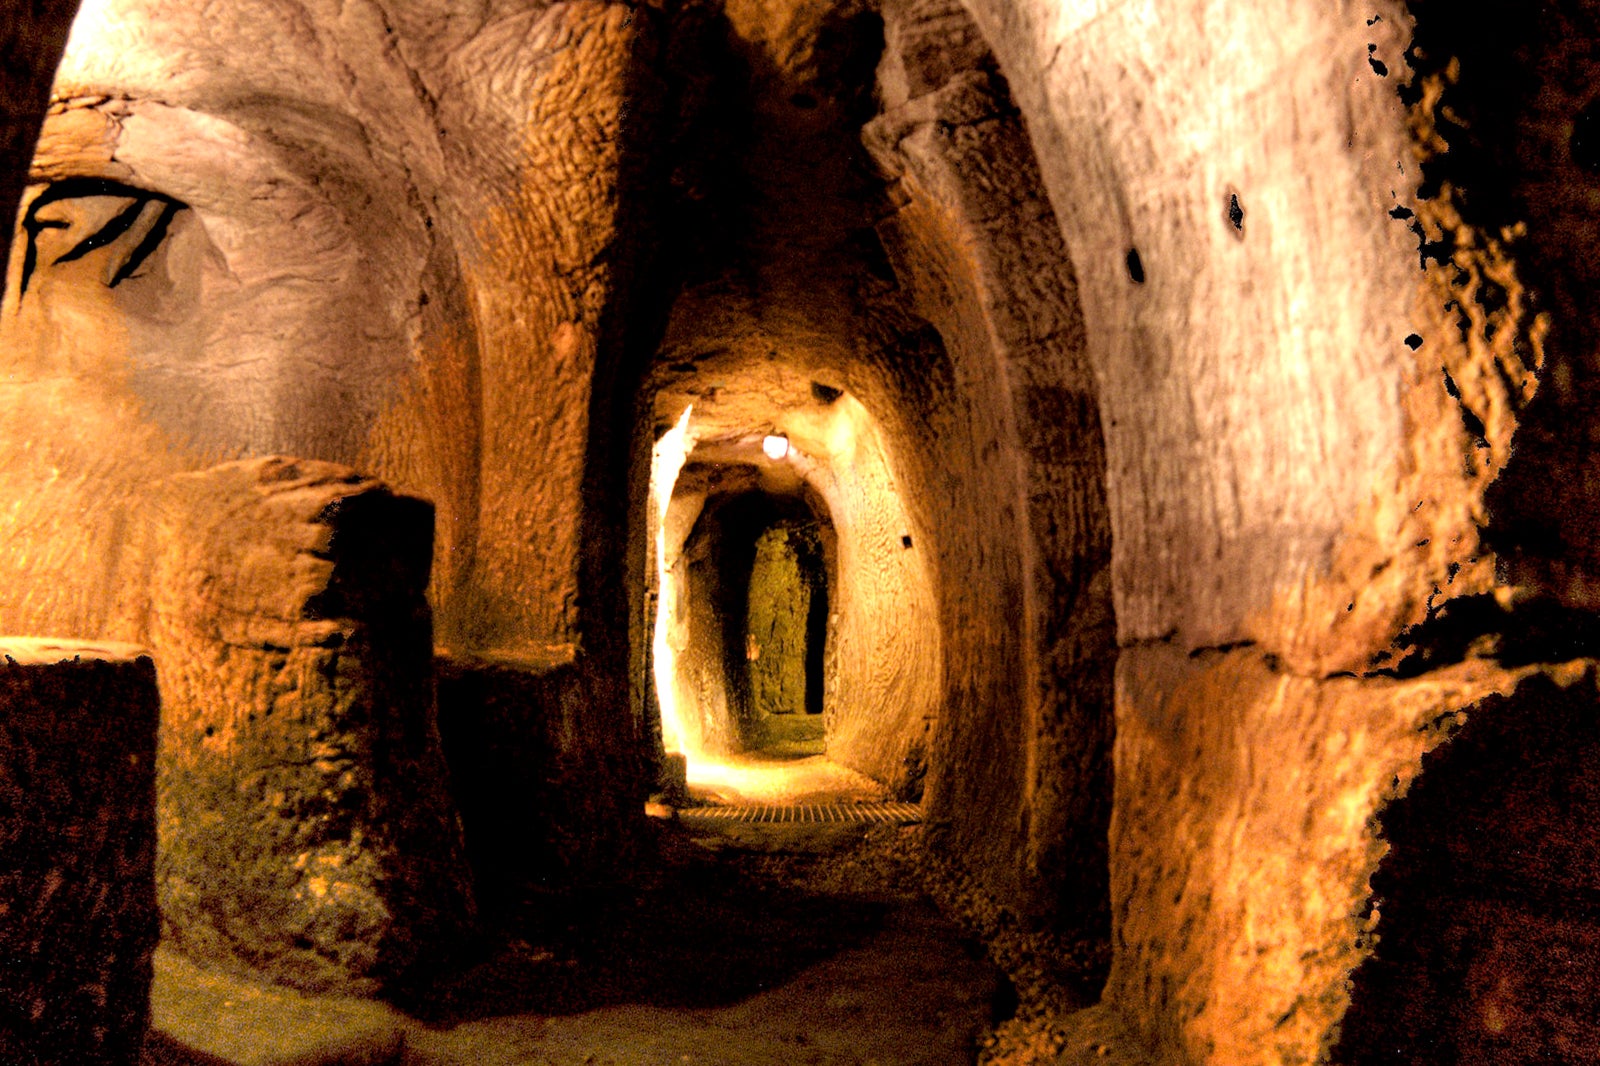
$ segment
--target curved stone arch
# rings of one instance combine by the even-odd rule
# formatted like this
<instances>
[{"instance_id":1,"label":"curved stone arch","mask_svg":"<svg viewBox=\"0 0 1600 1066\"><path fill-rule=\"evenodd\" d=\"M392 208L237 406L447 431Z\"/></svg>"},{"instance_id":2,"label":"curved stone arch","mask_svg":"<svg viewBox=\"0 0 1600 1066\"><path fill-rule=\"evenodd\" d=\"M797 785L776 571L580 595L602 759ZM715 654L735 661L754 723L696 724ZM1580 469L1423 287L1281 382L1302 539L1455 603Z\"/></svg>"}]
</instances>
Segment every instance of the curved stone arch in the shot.
<instances>
[{"instance_id":1,"label":"curved stone arch","mask_svg":"<svg viewBox=\"0 0 1600 1066\"><path fill-rule=\"evenodd\" d=\"M686 465L659 464L652 494L660 517L654 542L657 606L653 675L664 718L663 740L669 749L677 738L693 758L696 738L710 735L712 751L737 749L739 729L705 724L737 721L740 696L728 699L726 655L739 652L721 630L742 620L718 619L718 634L692 657L698 681L673 666L669 632L682 644L689 637L687 547L708 513L758 494L795 500L794 514L811 513L821 524L829 609L823 713L831 759L907 796L919 789L938 715L942 660L931 573L924 545L927 536L910 514L892 436L853 394L813 384L794 368L775 369L763 359L753 364L724 363L717 368L718 397L685 411L672 450ZM769 431L784 434L787 452L778 460L761 456L762 439ZM673 724L679 689L686 705L702 702L693 724ZM669 407L679 397L667 390L655 402Z\"/></svg>"},{"instance_id":2,"label":"curved stone arch","mask_svg":"<svg viewBox=\"0 0 1600 1066\"><path fill-rule=\"evenodd\" d=\"M910 307L936 329L953 370L941 466L962 471L967 483L953 490L958 518L944 520L947 534L965 542L944 545L942 610L951 674L947 718L930 776L932 818L949 826L950 842L1003 903L1092 940L1105 936L1107 915L1105 834L1111 799L1111 673L1115 652L1109 573L1111 547L1097 383L1090 371L1075 278L1040 178L1028 134L979 29L955 2L884 4L886 51L877 73L883 111L864 130L864 140L890 184L891 209L877 227Z\"/></svg>"}]
</instances>

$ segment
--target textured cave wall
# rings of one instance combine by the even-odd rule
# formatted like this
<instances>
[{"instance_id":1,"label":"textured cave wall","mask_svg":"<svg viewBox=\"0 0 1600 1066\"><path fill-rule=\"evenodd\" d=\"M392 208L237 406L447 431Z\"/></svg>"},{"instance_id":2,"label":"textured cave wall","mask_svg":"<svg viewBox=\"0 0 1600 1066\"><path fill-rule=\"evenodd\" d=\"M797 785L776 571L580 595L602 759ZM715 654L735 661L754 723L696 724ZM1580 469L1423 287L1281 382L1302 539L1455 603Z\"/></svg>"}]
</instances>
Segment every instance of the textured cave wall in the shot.
<instances>
[{"instance_id":1,"label":"textured cave wall","mask_svg":"<svg viewBox=\"0 0 1600 1066\"><path fill-rule=\"evenodd\" d=\"M652 108L625 127L623 117L648 85L650 14L607 3L358 5L224 3L199 20L184 7L116 0L92 3L78 18L34 159L20 239L12 246L0 337L0 460L8 470L0 558L34 578L0 588L0 618L11 631L143 639L150 578L137 556L160 484L233 457L283 454L344 463L435 504L437 524L430 590L439 641L460 653L574 657L559 703L583 705L589 725L571 735L598 782L583 834L599 850L637 797L639 722L628 706L621 571L626 549L626 431L608 428L629 400L630 268Z\"/></svg>"},{"instance_id":2,"label":"textured cave wall","mask_svg":"<svg viewBox=\"0 0 1600 1066\"><path fill-rule=\"evenodd\" d=\"M860 404L878 428L885 473L857 486L829 449L802 446L836 481L825 489L838 534L838 583L831 643L830 754L885 781L927 779L931 817L1007 907L1104 931L1111 634L1099 429L1073 288L1021 124L968 18L948 6L868 15L847 4L730 4L722 43L734 58L722 80L724 99L750 101L748 110L719 115L726 209L707 227L721 242L702 239L657 359L655 425L665 427L690 402L734 436L784 429L797 441L796 419L811 403L801 389L768 389L750 368L770 362ZM907 684L927 709L920 723L886 700L878 678ZM931 582L925 599L899 595L897 571L913 559ZM856 624L855 604L895 603L892 629ZM913 619L938 631L910 640L905 625ZM893 498L905 516L891 521L879 501ZM857 709L882 704L890 718Z\"/></svg>"},{"instance_id":3,"label":"textured cave wall","mask_svg":"<svg viewBox=\"0 0 1600 1066\"><path fill-rule=\"evenodd\" d=\"M706 500L673 568L687 568L678 614L685 629L678 654L680 718L695 749L719 756L758 748L760 741L745 642L750 586L758 538L783 512L779 500L756 490L730 496L718 494Z\"/></svg>"},{"instance_id":4,"label":"textured cave wall","mask_svg":"<svg viewBox=\"0 0 1600 1066\"><path fill-rule=\"evenodd\" d=\"M774 521L816 521L821 528L821 553L827 576L826 659L821 702L829 757L912 797L920 789L937 714L941 679L937 614L925 556L903 489L890 466L888 436L852 394L813 391L807 375L760 360L752 366L727 355L713 360L709 371L721 383L714 396L699 396L688 427L705 438L682 473L666 518L666 578L660 596L677 664L672 680L688 746L729 753L760 742L760 716L748 690L751 677L745 644L749 583L757 537ZM765 427L787 433L792 451L783 461L761 459L759 444ZM679 385L656 393L656 402L669 409L686 398Z\"/></svg>"},{"instance_id":5,"label":"textured cave wall","mask_svg":"<svg viewBox=\"0 0 1600 1066\"><path fill-rule=\"evenodd\" d=\"M1594 206L1600 187L1600 142L1593 86L1600 75L1600 12L1591 4L1569 0L1526 12L1496 0L1447 5L1415 0L1417 64L1434 99L1419 101L1417 111L1427 113L1425 183L1442 193L1418 221L1433 252L1454 257L1473 252L1485 263L1461 289L1453 323L1474 330L1513 318L1528 304L1548 317L1548 328L1537 351L1520 348L1504 359L1504 374L1460 383L1464 400L1481 413L1504 390L1528 399L1528 379L1541 355L1537 389L1520 418L1515 452L1489 496L1490 526L1487 534L1509 582L1542 592L1571 608L1592 612L1600 603L1593 586L1599 549L1591 523L1600 506L1595 470L1595 405L1591 396L1600 359L1600 313L1594 302L1600 229ZM1517 267L1511 275L1482 254L1486 237L1512 254Z\"/></svg>"},{"instance_id":6,"label":"textured cave wall","mask_svg":"<svg viewBox=\"0 0 1600 1066\"><path fill-rule=\"evenodd\" d=\"M1419 275L1414 237L1391 211L1408 203L1419 176L1396 90L1407 30L1394 8L1329 13L1308 3L1271 16L1272 34L1254 32L1255 13L1187 6L1152 24L1139 3L1111 5L972 6L1022 109L1078 281L1091 361L1102 384L1117 626L1123 644L1169 639L1190 648L1260 639L1307 672L1360 667L1403 626L1420 619L1433 586L1484 587L1485 564L1476 564L1473 514L1486 472L1463 467L1474 456L1438 370L1452 338L1420 317L1440 311Z\"/></svg>"},{"instance_id":7,"label":"textured cave wall","mask_svg":"<svg viewBox=\"0 0 1600 1066\"><path fill-rule=\"evenodd\" d=\"M879 779L907 786L922 775L923 750L938 713L941 660L931 544L908 475L914 464L932 479L936 460L917 457L933 445L924 414L929 378L944 375L926 325L907 313L894 293L873 227L881 182L865 164L859 126L872 115L872 70L883 43L878 17L856 4L814 0L797 4L752 0L717 6L698 24L685 14L682 46L672 53L690 105L675 141L674 181L682 198L677 288L640 419L657 438L693 403L694 434L707 446L745 448L745 461L757 455L762 434L786 431L797 449L796 466L828 509L837 537L836 582L830 590L832 679L826 701L831 756Z\"/></svg>"},{"instance_id":8,"label":"textured cave wall","mask_svg":"<svg viewBox=\"0 0 1600 1066\"><path fill-rule=\"evenodd\" d=\"M737 60L722 74L726 98L751 101L747 113L718 114L727 208L706 228L721 238L692 245L700 257L675 305L656 369L655 425L664 427L691 401L698 419L732 437L782 429L798 440L796 416L817 403L800 389L769 388L759 375L763 360L859 403L878 428L884 472L858 484L829 448L801 447L828 471L827 496L838 534L837 596L831 604L829 754L912 795L926 776L930 818L1003 906L1103 938L1106 912L1105 835L1109 806L1112 627L1099 421L1072 276L1034 166L1025 130L970 19L951 5L892 6L871 19L847 4L738 5L728 8L724 44ZM931 583L924 597L898 575L913 560ZM904 686L924 711L908 714L892 686ZM938 631L911 637L910 620Z\"/></svg>"},{"instance_id":9,"label":"textured cave wall","mask_svg":"<svg viewBox=\"0 0 1600 1066\"><path fill-rule=\"evenodd\" d=\"M1575 1063L1593 1061L1600 1050L1600 1027L1593 1010L1600 936L1592 901L1600 875L1600 852L1586 827L1594 826L1600 802L1592 769L1600 752L1600 719L1592 664L1523 685L1512 695L1490 697L1446 723L1454 736L1425 757L1416 785L1382 814L1384 836L1390 847L1373 882L1379 897L1376 948L1355 977L1351 1007L1335 1059L1341 1062Z\"/></svg>"},{"instance_id":10,"label":"textured cave wall","mask_svg":"<svg viewBox=\"0 0 1600 1066\"><path fill-rule=\"evenodd\" d=\"M833 402L834 418L850 426L849 449L829 458L827 499L836 535L836 578L830 587L830 612L833 618L829 657L834 691L823 701L829 757L888 785L899 796L915 798L933 756L933 737L946 708L945 636L938 624L938 590L933 566L928 559L929 526L918 521L914 486L891 465L924 442L894 438L891 430L879 428L864 406L848 395Z\"/></svg>"},{"instance_id":11,"label":"textured cave wall","mask_svg":"<svg viewBox=\"0 0 1600 1066\"><path fill-rule=\"evenodd\" d=\"M937 329L950 356L954 380L935 438L943 445L938 466L961 477L921 482L935 493L941 573L951 575L942 597L949 693L931 813L950 822L952 848L1006 901L1092 936L1105 935L1105 835L1110 793L1110 685L1114 651L1108 566L1110 543L1103 484L1104 460L1094 382L1088 365L1076 284L1038 175L1027 133L980 33L958 4L926 2L884 5L886 50L877 70L880 113L862 134L890 185L891 211L877 225L900 285L914 310Z\"/></svg>"},{"instance_id":12,"label":"textured cave wall","mask_svg":"<svg viewBox=\"0 0 1600 1066\"><path fill-rule=\"evenodd\" d=\"M297 987L352 993L398 990L461 952L475 925L472 891L436 724L430 615L424 596L431 553L431 508L335 464L268 459L233 463L175 478L164 487L153 545L152 637L162 698L157 786L157 887L165 941L192 957L264 974Z\"/></svg>"},{"instance_id":13,"label":"textured cave wall","mask_svg":"<svg viewBox=\"0 0 1600 1066\"><path fill-rule=\"evenodd\" d=\"M1590 585L1594 554L1593 405L1585 396L1594 372L1595 314L1589 298L1600 237L1593 220L1596 180L1591 127L1600 22L1591 4L1557 3L1527 12L1496 2L1443 5L1416 1L1405 101L1423 167L1415 218L1407 219L1425 260L1441 311L1437 331L1464 340L1469 358L1446 356L1445 373L1477 456L1497 467L1507 410L1515 413L1518 429L1502 471L1485 494L1484 541L1495 553L1498 594L1446 603L1415 635L1416 657L1427 665L1478 652L1507 663L1576 660L1564 671L1468 709L1452 742L1429 756L1414 792L1382 813L1382 832L1391 849L1374 877L1377 947L1355 980L1353 1008L1339 1052L1344 1061L1578 1062L1593 1058L1600 1037L1591 1006L1600 990L1594 975L1591 889L1596 849L1588 784L1597 709L1591 663L1599 645Z\"/></svg>"},{"instance_id":14,"label":"textured cave wall","mask_svg":"<svg viewBox=\"0 0 1600 1066\"><path fill-rule=\"evenodd\" d=\"M1313 1062L1330 1053L1349 1002L1351 972L1386 934L1371 882L1386 847L1380 814L1417 774L1454 711L1516 715L1518 686L1590 651L1583 641L1545 639L1516 659L1501 654L1494 634L1526 628L1539 591L1514 555L1491 556L1524 496L1567 480L1518 473L1512 436L1535 389L1547 324L1526 287L1532 272L1509 220L1476 212L1460 181L1432 181L1426 163L1448 147L1447 51L1405 56L1414 23L1397 5L1207 5L974 3L967 5L993 48L1025 120L1076 276L1104 430L1117 632L1115 782L1110 842L1114 961L1101 1008L1083 1019L1084 1033L1114 1017L1125 1029L1128 1062ZM1459 15L1418 10L1417 41ZM1095 1043L1070 1044L1070 1060L1096 1061ZM1473 838L1490 851L1504 844L1478 824ZM1510 727L1535 749L1549 740Z\"/></svg>"},{"instance_id":15,"label":"textured cave wall","mask_svg":"<svg viewBox=\"0 0 1600 1066\"><path fill-rule=\"evenodd\" d=\"M758 537L753 561L745 626L750 644L747 654L751 679L751 696L760 724L775 715L793 717L821 712L821 654L826 635L826 582L814 522L775 523Z\"/></svg>"},{"instance_id":16,"label":"textured cave wall","mask_svg":"<svg viewBox=\"0 0 1600 1066\"><path fill-rule=\"evenodd\" d=\"M622 155L634 142L620 127L644 47L630 7L582 1L529 8L437 4L392 11L370 2L336 12L318 6L226 4L201 21L182 10L129 0L86 8L59 73L34 168L35 183L86 177L116 181L178 202L162 243L133 277L106 284L144 231L62 262L61 257L127 202L104 196L74 196L43 211L68 229L45 229L28 293L16 287L23 248L13 248L5 345L9 386L53 397L8 403L7 458L22 511L95 516L154 477L238 455L280 453L346 462L437 503L440 531L433 587L443 641L470 646L569 643L579 636L578 579L591 392L601 334L612 338ZM78 560L115 557L114 537L89 516L63 538L45 522L22 521L7 531L11 554L48 572L57 591L4 604L13 628L42 632L106 630L108 590ZM81 426L116 431L130 446L110 457Z\"/></svg>"}]
</instances>

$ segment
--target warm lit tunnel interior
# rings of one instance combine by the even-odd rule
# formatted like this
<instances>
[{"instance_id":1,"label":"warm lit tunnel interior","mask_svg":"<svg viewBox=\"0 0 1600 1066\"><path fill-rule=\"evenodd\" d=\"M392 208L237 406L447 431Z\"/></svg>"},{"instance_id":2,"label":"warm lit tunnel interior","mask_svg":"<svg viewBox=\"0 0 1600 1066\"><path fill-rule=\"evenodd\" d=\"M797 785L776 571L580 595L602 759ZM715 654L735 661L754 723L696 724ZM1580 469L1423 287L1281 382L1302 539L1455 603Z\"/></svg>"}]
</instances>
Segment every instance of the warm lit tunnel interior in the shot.
<instances>
[{"instance_id":1,"label":"warm lit tunnel interior","mask_svg":"<svg viewBox=\"0 0 1600 1066\"><path fill-rule=\"evenodd\" d=\"M919 801L941 686L939 639L925 543L921 553L877 423L857 399L840 389L769 367L745 373L719 366L716 394L689 404L654 447L650 488L655 609L652 670L664 754L686 757L688 787L718 795L781 801L889 794ZM695 388L680 380L657 401L667 407Z\"/></svg>"},{"instance_id":2,"label":"warm lit tunnel interior","mask_svg":"<svg viewBox=\"0 0 1600 1066\"><path fill-rule=\"evenodd\" d=\"M0 302L0 657L0 1063L142 1066L764 1063L1190 1066L1591 1063L1600 1059L1600 777L1600 478L1600 356L1600 10L1592 0L1236 0L31 0L0 23L0 213L12 214Z\"/></svg>"}]
</instances>

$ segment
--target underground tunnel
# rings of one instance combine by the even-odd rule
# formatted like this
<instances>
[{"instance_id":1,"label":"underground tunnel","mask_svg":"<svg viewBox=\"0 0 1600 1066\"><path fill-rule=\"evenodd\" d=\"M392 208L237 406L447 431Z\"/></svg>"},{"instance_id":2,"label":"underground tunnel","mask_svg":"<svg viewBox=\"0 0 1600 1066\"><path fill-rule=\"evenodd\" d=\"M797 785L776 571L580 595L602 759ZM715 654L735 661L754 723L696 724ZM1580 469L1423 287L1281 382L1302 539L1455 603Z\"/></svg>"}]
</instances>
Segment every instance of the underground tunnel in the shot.
<instances>
[{"instance_id":1,"label":"underground tunnel","mask_svg":"<svg viewBox=\"0 0 1600 1066\"><path fill-rule=\"evenodd\" d=\"M1598 8L1589 0L1380 0L1364 5L1162 0L496 0L36 0L0 23L0 207L10 214L0 312L0 900L0 1061L27 1064L963 1063L1230 1066L1593 1062L1599 1054L1594 778L1600 554L1595 450Z\"/></svg>"}]
</instances>

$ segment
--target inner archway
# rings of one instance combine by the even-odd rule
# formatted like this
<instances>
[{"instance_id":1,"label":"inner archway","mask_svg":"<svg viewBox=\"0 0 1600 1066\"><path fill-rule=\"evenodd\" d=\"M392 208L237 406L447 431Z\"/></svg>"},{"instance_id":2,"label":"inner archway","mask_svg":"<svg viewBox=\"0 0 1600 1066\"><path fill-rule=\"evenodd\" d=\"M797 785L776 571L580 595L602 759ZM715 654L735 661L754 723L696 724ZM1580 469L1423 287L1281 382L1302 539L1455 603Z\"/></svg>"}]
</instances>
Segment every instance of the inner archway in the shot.
<instances>
[{"instance_id":1,"label":"inner archway","mask_svg":"<svg viewBox=\"0 0 1600 1066\"><path fill-rule=\"evenodd\" d=\"M762 370L764 389L742 400L734 390L740 375L730 368L730 388L716 401L689 406L655 444L650 491L655 610L650 675L660 715L660 748L669 777L686 762L689 786L795 802L801 794L918 800L942 682L931 577L876 420L862 403L843 390L813 389L809 379Z\"/></svg>"},{"instance_id":2,"label":"inner archway","mask_svg":"<svg viewBox=\"0 0 1600 1066\"><path fill-rule=\"evenodd\" d=\"M793 519L774 522L757 537L748 588L744 630L745 655L755 747L776 753L821 754L826 750L823 723L828 596L819 525L815 520Z\"/></svg>"}]
</instances>

